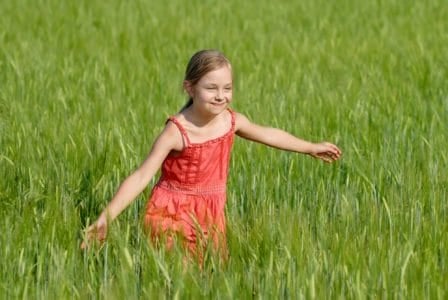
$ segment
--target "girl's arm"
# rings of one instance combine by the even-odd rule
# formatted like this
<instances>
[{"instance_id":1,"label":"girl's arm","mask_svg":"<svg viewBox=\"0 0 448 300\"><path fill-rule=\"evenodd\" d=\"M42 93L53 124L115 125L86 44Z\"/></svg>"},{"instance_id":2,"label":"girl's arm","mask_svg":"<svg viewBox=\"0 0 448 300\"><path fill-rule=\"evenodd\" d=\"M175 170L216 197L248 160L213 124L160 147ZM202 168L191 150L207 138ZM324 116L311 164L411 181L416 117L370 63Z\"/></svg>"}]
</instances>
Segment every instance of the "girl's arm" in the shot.
<instances>
[{"instance_id":1,"label":"girl's arm","mask_svg":"<svg viewBox=\"0 0 448 300\"><path fill-rule=\"evenodd\" d=\"M148 156L138 169L123 181L115 195L100 215L96 222L87 229L87 240L96 239L100 241L104 240L106 236L108 222L113 220L143 191L157 171L168 154L173 150L181 151L183 147L182 137L174 124L169 122L163 131L155 141L151 150ZM80 248L86 248L87 244L83 242Z\"/></svg>"},{"instance_id":2,"label":"girl's arm","mask_svg":"<svg viewBox=\"0 0 448 300\"><path fill-rule=\"evenodd\" d=\"M276 148L289 151L307 154L320 159L326 162L331 162L339 159L341 152L339 148L335 145L327 142L317 143L313 143L303 140L292 135L287 132L280 129L261 126L251 122L244 116L242 114L236 113L236 117L235 126L236 134L243 138L270 146Z\"/></svg>"}]
</instances>

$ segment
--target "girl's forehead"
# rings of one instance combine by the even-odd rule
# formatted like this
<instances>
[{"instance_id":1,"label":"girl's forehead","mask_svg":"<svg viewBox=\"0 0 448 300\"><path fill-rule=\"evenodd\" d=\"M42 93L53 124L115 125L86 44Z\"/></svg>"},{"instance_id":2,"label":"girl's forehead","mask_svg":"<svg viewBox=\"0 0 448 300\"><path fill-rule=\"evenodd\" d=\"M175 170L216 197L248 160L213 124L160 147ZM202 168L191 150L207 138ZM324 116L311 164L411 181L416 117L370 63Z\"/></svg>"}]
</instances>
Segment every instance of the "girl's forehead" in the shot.
<instances>
[{"instance_id":1,"label":"girl's forehead","mask_svg":"<svg viewBox=\"0 0 448 300\"><path fill-rule=\"evenodd\" d=\"M231 70L228 66L224 66L217 69L211 71L205 74L201 79L201 81L232 81L232 74Z\"/></svg>"}]
</instances>

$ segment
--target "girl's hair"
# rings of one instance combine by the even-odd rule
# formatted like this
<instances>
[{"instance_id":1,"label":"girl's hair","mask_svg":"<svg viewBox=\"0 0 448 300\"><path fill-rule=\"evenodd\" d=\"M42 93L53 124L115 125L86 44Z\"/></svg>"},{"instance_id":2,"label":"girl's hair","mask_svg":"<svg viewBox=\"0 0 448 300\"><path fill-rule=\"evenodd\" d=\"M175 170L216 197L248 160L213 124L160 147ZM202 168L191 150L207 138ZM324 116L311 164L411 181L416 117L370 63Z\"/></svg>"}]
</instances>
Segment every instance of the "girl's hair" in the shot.
<instances>
[{"instance_id":1,"label":"girl's hair","mask_svg":"<svg viewBox=\"0 0 448 300\"><path fill-rule=\"evenodd\" d=\"M186 68L184 80L189 82L192 86L196 85L201 78L209 72L225 66L231 67L230 61L224 56L224 54L217 50L209 49L211 50L202 50L195 53L191 58ZM187 102L181 110L182 111L192 105L193 99L190 97Z\"/></svg>"}]
</instances>

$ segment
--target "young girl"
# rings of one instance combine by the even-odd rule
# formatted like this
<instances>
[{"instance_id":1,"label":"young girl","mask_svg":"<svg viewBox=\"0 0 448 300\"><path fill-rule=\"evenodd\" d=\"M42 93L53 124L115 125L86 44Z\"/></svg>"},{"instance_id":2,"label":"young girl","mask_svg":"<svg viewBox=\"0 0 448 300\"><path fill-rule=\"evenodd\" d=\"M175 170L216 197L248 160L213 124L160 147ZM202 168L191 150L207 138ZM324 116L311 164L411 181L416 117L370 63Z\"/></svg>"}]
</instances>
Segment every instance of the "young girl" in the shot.
<instances>
[{"instance_id":1,"label":"young girl","mask_svg":"<svg viewBox=\"0 0 448 300\"><path fill-rule=\"evenodd\" d=\"M342 153L337 146L330 143L311 143L298 138L282 130L258 125L251 122L243 115L228 108L232 100L233 85L231 64L223 54L214 50L203 50L194 54L188 64L183 85L184 89L189 96L189 101L181 111L167 120L165 127L155 141L149 155L139 168L122 183L116 194L93 225L87 229L87 242L93 238L104 242L109 222L116 218L144 189L160 167L162 167L161 177L153 189L145 211L144 226L152 240L157 244L162 242L169 250L177 238L190 253L199 256L208 244L222 253L226 253L226 222L224 212L226 197L226 183L230 156L234 135L280 149L307 154L328 162L336 161ZM88 245L84 241L82 249Z\"/></svg>"}]
</instances>

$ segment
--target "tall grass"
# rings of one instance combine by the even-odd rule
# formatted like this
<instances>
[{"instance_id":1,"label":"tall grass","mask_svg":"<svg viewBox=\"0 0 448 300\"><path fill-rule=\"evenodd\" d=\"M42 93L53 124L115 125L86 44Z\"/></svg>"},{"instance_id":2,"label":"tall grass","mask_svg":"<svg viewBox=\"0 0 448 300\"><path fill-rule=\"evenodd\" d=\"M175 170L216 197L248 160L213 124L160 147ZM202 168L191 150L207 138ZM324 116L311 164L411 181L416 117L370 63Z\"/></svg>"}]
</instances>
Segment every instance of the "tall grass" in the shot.
<instances>
[{"instance_id":1,"label":"tall grass","mask_svg":"<svg viewBox=\"0 0 448 300\"><path fill-rule=\"evenodd\" d=\"M446 52L448 8L443 1L255 1L164 1L33 1L19 0L0 3L0 229L0 293L5 298L221 298L446 298L448 277L447 168L448 56ZM342 161L328 166L304 156L287 153L239 140L235 143L229 180L227 209L230 258L227 264L209 256L202 271L196 266L185 267L181 250L168 253L149 244L141 229L141 215L150 187L114 222L106 246L87 252L80 251L81 229L94 219L113 195L121 181L144 159L167 116L177 111L184 102L181 85L185 64L193 52L205 48L220 48L231 59L235 72L234 109L246 114L257 123L280 127L309 140L332 140L345 151Z\"/></svg>"}]
</instances>

